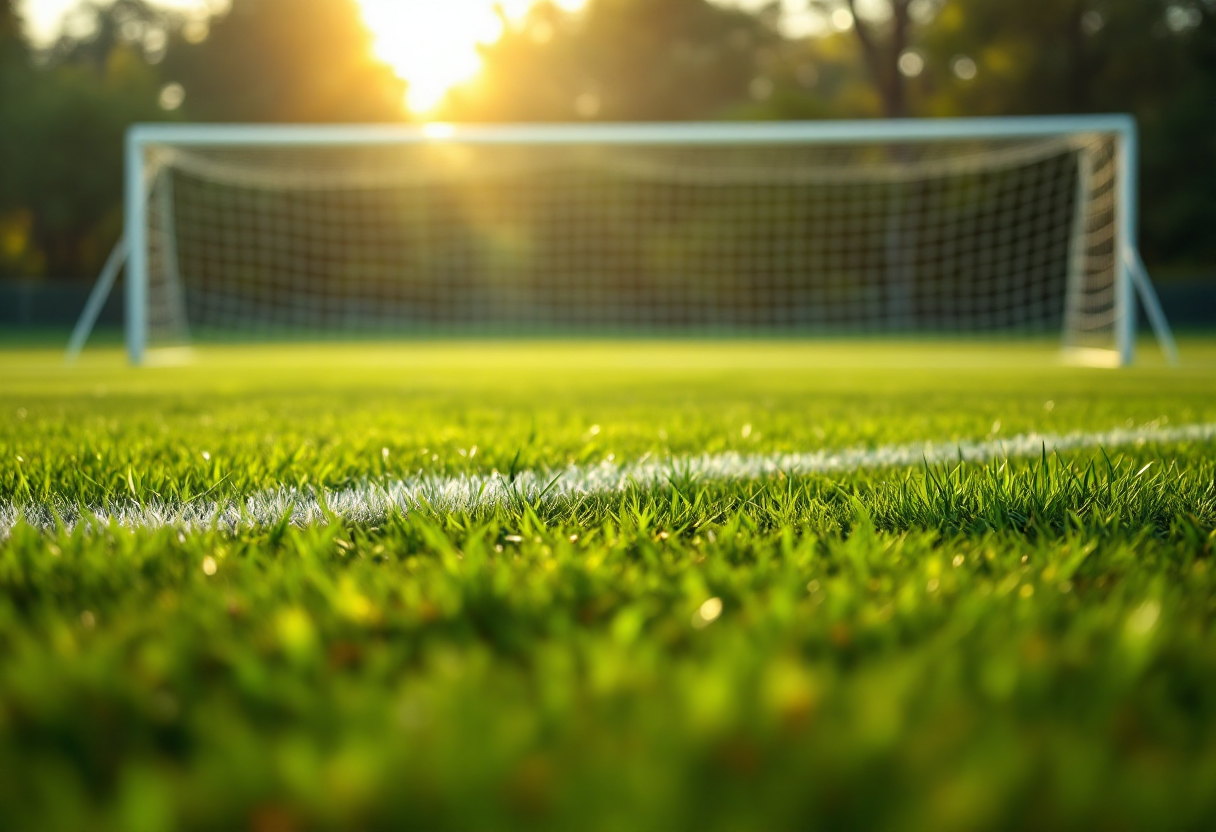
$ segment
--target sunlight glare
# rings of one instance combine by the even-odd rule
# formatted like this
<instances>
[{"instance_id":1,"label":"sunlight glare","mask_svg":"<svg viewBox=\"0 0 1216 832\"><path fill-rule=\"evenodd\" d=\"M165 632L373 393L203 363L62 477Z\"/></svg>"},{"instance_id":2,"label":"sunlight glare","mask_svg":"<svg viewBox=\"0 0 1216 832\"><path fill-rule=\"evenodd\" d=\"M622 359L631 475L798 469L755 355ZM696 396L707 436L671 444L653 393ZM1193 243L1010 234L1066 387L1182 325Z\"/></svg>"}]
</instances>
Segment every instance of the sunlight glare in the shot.
<instances>
[{"instance_id":1,"label":"sunlight glare","mask_svg":"<svg viewBox=\"0 0 1216 832\"><path fill-rule=\"evenodd\" d=\"M498 4L509 19L517 19L527 12L533 0L448 0L360 0L365 20L375 39L374 49L377 57L389 64L409 85L407 103L414 113L425 113L433 110L450 89L475 75L482 66L477 44L493 43L502 33L502 22L495 10ZM582 0L564 0L559 6L574 8L582 4Z\"/></svg>"},{"instance_id":2,"label":"sunlight glare","mask_svg":"<svg viewBox=\"0 0 1216 832\"><path fill-rule=\"evenodd\" d=\"M436 122L423 125L423 132L426 137L435 140L443 140L451 138L455 135L456 131L455 126L451 124Z\"/></svg>"}]
</instances>

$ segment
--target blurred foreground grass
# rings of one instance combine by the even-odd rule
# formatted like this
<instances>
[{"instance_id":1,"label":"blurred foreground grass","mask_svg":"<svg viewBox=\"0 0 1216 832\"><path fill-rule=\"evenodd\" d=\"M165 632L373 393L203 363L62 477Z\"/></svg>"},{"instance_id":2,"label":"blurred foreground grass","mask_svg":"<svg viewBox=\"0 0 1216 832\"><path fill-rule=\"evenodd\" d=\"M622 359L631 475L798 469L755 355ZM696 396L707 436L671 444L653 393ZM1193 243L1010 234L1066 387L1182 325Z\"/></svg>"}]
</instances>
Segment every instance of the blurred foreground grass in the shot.
<instances>
[{"instance_id":1,"label":"blurred foreground grass","mask_svg":"<svg viewBox=\"0 0 1216 832\"><path fill-rule=\"evenodd\" d=\"M1216 813L1216 575L1216 448L1208 442L978 465L733 482L685 481L569 500L509 503L457 515L420 512L367 528L341 522L229 532L109 529L40 531L18 523L0 547L0 829L84 829L936 829L1210 828ZM1057 367L1051 345L791 343L454 344L203 349L189 363L132 371L106 351L69 370L52 351L0 351L0 504L218 499L284 484L315 488L426 471L452 474L723 451L793 451L1216 421L1216 344L1191 340L1176 371L1152 363L1122 372Z\"/></svg>"}]
</instances>

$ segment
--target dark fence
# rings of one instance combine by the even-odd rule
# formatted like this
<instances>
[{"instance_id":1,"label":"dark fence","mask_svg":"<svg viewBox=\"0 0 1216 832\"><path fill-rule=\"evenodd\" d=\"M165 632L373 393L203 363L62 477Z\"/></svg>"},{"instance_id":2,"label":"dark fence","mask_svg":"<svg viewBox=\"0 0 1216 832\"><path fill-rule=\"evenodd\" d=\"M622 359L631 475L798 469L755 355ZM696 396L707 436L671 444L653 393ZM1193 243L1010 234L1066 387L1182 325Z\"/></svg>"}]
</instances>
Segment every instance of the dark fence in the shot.
<instances>
[{"instance_id":1,"label":"dark fence","mask_svg":"<svg viewBox=\"0 0 1216 832\"><path fill-rule=\"evenodd\" d=\"M7 331L15 329L47 330L52 329L70 329L76 322L93 287L92 282L49 280L0 280L0 329ZM121 292L116 290L107 301L98 322L100 328L111 328L121 326L123 318Z\"/></svg>"},{"instance_id":2,"label":"dark fence","mask_svg":"<svg viewBox=\"0 0 1216 832\"><path fill-rule=\"evenodd\" d=\"M49 280L0 280L0 330L7 332L26 330L68 330L74 325L92 289L92 282ZM1173 327L1181 331L1216 331L1216 272L1172 275L1157 280L1156 286L1164 310ZM120 328L123 318L121 285L107 301L97 324L100 329ZM1141 315L1141 326L1147 326Z\"/></svg>"},{"instance_id":3,"label":"dark fence","mask_svg":"<svg viewBox=\"0 0 1216 832\"><path fill-rule=\"evenodd\" d=\"M1216 272L1195 272L1172 275L1162 275L1156 281L1157 291L1167 318L1173 327L1181 331L1216 331ZM1141 320L1142 327L1145 322Z\"/></svg>"}]
</instances>

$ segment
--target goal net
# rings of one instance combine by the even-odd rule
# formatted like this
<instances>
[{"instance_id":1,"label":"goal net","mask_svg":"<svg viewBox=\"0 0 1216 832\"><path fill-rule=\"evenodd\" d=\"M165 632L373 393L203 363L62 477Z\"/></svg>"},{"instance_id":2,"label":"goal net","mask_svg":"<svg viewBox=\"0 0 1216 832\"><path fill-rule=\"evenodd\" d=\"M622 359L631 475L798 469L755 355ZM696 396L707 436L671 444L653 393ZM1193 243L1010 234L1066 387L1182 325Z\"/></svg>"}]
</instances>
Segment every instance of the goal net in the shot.
<instances>
[{"instance_id":1,"label":"goal net","mask_svg":"<svg viewBox=\"0 0 1216 832\"><path fill-rule=\"evenodd\" d=\"M145 346L205 339L297 339L437 335L1058 334L1067 347L1120 352L1133 312L1125 250L1131 241L1127 148L1122 121L1001 119L974 121L700 125L431 128L146 126L134 129L128 145L128 339L137 360Z\"/></svg>"}]
</instances>

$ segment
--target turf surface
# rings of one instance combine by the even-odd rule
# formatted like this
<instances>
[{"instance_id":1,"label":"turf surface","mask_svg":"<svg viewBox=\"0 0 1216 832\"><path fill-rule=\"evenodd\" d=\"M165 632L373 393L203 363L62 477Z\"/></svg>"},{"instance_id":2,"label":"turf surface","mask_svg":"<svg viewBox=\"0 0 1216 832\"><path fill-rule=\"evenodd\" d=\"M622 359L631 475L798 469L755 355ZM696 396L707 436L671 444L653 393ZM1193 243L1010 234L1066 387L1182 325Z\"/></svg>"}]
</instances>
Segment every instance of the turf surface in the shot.
<instances>
[{"instance_id":1,"label":"turf surface","mask_svg":"<svg viewBox=\"0 0 1216 832\"><path fill-rule=\"evenodd\" d=\"M502 501L459 513L419 510L367 527L335 518L302 528L284 522L244 531L110 528L41 530L18 522L0 548L0 829L809 829L1209 828L1216 815L1216 577L1208 567L1216 544L1216 445L1194 441L1006 461L720 482L691 477L579 498ZM468 344L203 350L189 363L129 371L113 351L66 370L51 351L0 351L0 506L234 499L284 485L312 490L423 474L510 472L731 451L770 453L1216 421L1216 343L1183 342L1184 367L1102 371L1057 367L1050 345L916 344Z\"/></svg>"}]
</instances>

